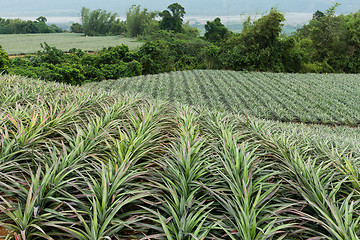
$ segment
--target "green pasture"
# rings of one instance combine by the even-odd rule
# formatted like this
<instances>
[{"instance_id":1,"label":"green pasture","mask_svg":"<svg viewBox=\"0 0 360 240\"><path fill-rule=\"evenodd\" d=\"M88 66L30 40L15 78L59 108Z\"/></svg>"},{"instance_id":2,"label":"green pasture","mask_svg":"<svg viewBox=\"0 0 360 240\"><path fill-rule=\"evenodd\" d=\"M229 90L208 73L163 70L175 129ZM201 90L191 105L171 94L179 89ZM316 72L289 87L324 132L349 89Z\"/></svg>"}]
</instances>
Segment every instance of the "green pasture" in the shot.
<instances>
[{"instance_id":1,"label":"green pasture","mask_svg":"<svg viewBox=\"0 0 360 240\"><path fill-rule=\"evenodd\" d=\"M50 45L60 49L64 51L67 51L72 48L79 48L85 51L95 51L107 47L119 45L123 44L128 45L130 49L134 49L142 45L136 39L117 36L99 36L87 37L82 34L72 33L53 33L51 34L10 34L0 35L0 44L6 52L10 55L15 55L35 53L41 49L40 44L46 42Z\"/></svg>"}]
</instances>

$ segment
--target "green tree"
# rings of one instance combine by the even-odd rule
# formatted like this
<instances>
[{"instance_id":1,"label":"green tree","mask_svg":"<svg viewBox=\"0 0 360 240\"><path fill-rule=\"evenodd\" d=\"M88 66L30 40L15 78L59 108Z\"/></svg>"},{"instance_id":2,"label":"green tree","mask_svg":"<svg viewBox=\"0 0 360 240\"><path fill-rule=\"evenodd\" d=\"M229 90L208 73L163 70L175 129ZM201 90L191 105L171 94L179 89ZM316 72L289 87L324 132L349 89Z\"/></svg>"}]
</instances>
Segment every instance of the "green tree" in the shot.
<instances>
[{"instance_id":1,"label":"green tree","mask_svg":"<svg viewBox=\"0 0 360 240\"><path fill-rule=\"evenodd\" d=\"M360 11L357 11L357 12L349 14L345 19L346 23L346 34L345 38L346 40L347 50L345 56L346 60L344 61L347 68L344 72L360 73Z\"/></svg>"},{"instance_id":2,"label":"green tree","mask_svg":"<svg viewBox=\"0 0 360 240\"><path fill-rule=\"evenodd\" d=\"M360 11L358 11L348 16L347 25L347 34L346 38L348 41L348 46L350 46L350 47L349 51L351 55L357 56L357 59L360 55Z\"/></svg>"},{"instance_id":3,"label":"green tree","mask_svg":"<svg viewBox=\"0 0 360 240\"><path fill-rule=\"evenodd\" d=\"M116 20L112 22L110 26L110 30L109 31L113 34L119 35L121 34L125 34L127 30L126 29L126 25L125 21L121 21L120 19L116 19Z\"/></svg>"},{"instance_id":4,"label":"green tree","mask_svg":"<svg viewBox=\"0 0 360 240\"><path fill-rule=\"evenodd\" d=\"M195 38L200 36L200 32L199 28L190 26L189 22L185 22L187 23L183 24L182 31L182 33L191 38ZM181 34L180 32L179 34Z\"/></svg>"},{"instance_id":5,"label":"green tree","mask_svg":"<svg viewBox=\"0 0 360 240\"><path fill-rule=\"evenodd\" d=\"M283 26L282 22L285 20L284 15L275 9L271 9L270 13L253 22L249 21L245 22L243 31L239 34L230 37L221 47L221 53L219 56L223 65L223 68L228 68L237 70L276 71L274 72L284 71L284 68L282 60L283 53L288 51L281 40L280 35ZM289 46L292 46L287 42L285 43Z\"/></svg>"},{"instance_id":6,"label":"green tree","mask_svg":"<svg viewBox=\"0 0 360 240\"><path fill-rule=\"evenodd\" d=\"M84 33L91 36L98 35L104 35L115 34L110 32L111 24L115 21L116 21L117 14L116 13L112 14L111 12L106 12L105 10L99 9L91 11L87 8L83 7L81 11L81 20L83 28Z\"/></svg>"},{"instance_id":7,"label":"green tree","mask_svg":"<svg viewBox=\"0 0 360 240\"><path fill-rule=\"evenodd\" d=\"M337 3L322 14L319 10L314 14L312 20L297 31L294 36L303 48L302 51L306 54L307 58L304 59L307 67L304 71L319 72L331 72L335 71L340 72L346 72L350 71L349 65L351 61L352 56L350 48L351 48L348 37L347 21L345 15L336 15L335 11L338 5Z\"/></svg>"},{"instance_id":8,"label":"green tree","mask_svg":"<svg viewBox=\"0 0 360 240\"><path fill-rule=\"evenodd\" d=\"M140 5L134 5L128 9L126 16L127 16L126 20L126 24L127 32L128 33L130 37L135 37L142 34L147 27L151 25L155 18L157 14L156 12L150 12L149 13L147 9L140 10Z\"/></svg>"},{"instance_id":9,"label":"green tree","mask_svg":"<svg viewBox=\"0 0 360 240\"><path fill-rule=\"evenodd\" d=\"M221 23L221 19L219 18L217 18L213 20L215 21L207 21L207 22L205 26L205 39L211 42L215 42L214 43L226 40L226 35L228 34L229 30Z\"/></svg>"},{"instance_id":10,"label":"green tree","mask_svg":"<svg viewBox=\"0 0 360 240\"><path fill-rule=\"evenodd\" d=\"M70 28L70 31L74 33L81 33L83 32L83 28L81 24L77 23L73 23Z\"/></svg>"},{"instance_id":11,"label":"green tree","mask_svg":"<svg viewBox=\"0 0 360 240\"><path fill-rule=\"evenodd\" d=\"M317 10L313 15L313 19L319 20L326 15L321 11Z\"/></svg>"},{"instance_id":12,"label":"green tree","mask_svg":"<svg viewBox=\"0 0 360 240\"><path fill-rule=\"evenodd\" d=\"M214 68L214 66L218 58L219 52L220 52L220 48L217 46L212 44L207 46L206 46L202 48L201 53L207 65L207 68L210 69Z\"/></svg>"},{"instance_id":13,"label":"green tree","mask_svg":"<svg viewBox=\"0 0 360 240\"><path fill-rule=\"evenodd\" d=\"M247 24L244 30L241 34L243 41L248 45L259 45L260 48L264 48L269 47L278 39L282 31L283 21L285 21L284 15L275 9L271 9L270 13L264 16L257 20L253 23Z\"/></svg>"},{"instance_id":14,"label":"green tree","mask_svg":"<svg viewBox=\"0 0 360 240\"><path fill-rule=\"evenodd\" d=\"M182 30L182 26L184 14L186 13L184 7L177 3L174 3L168 6L169 10L165 10L159 14L162 19L160 22L160 28L166 30L172 30L176 32L181 32Z\"/></svg>"},{"instance_id":15,"label":"green tree","mask_svg":"<svg viewBox=\"0 0 360 240\"><path fill-rule=\"evenodd\" d=\"M38 33L48 33L52 32L52 29L48 27L46 23L47 21L46 17L42 16L38 17L34 23L35 23L37 30Z\"/></svg>"},{"instance_id":16,"label":"green tree","mask_svg":"<svg viewBox=\"0 0 360 240\"><path fill-rule=\"evenodd\" d=\"M38 22L42 22L46 23L47 22L47 18L43 16L41 16L36 19Z\"/></svg>"},{"instance_id":17,"label":"green tree","mask_svg":"<svg viewBox=\"0 0 360 240\"><path fill-rule=\"evenodd\" d=\"M36 24L37 32L40 33L51 33L52 31L52 29L47 26L45 22L39 22L37 23Z\"/></svg>"}]
</instances>

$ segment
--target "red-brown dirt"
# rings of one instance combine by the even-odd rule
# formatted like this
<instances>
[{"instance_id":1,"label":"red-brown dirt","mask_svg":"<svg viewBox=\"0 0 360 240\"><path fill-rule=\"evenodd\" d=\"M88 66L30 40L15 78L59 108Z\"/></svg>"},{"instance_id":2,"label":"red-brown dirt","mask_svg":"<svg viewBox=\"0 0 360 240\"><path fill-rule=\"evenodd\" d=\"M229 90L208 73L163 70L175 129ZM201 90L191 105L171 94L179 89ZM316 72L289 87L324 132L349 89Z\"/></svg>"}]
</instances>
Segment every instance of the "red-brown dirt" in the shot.
<instances>
[{"instance_id":1,"label":"red-brown dirt","mask_svg":"<svg viewBox=\"0 0 360 240\"><path fill-rule=\"evenodd\" d=\"M9 58L12 59L16 57L24 57L27 55L9 55Z\"/></svg>"},{"instance_id":2,"label":"red-brown dirt","mask_svg":"<svg viewBox=\"0 0 360 240\"><path fill-rule=\"evenodd\" d=\"M4 240L4 238L2 237L4 237L10 232L8 230L2 227L0 227L0 240Z\"/></svg>"}]
</instances>

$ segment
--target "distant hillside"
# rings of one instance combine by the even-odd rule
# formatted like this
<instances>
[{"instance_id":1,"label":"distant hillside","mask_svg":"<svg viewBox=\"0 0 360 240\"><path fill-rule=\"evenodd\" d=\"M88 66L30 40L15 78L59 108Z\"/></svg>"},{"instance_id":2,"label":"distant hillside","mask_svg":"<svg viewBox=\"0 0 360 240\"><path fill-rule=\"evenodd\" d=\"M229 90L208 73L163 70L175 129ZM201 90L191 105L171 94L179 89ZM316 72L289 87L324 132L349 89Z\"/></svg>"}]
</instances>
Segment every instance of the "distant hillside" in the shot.
<instances>
[{"instance_id":1,"label":"distant hillside","mask_svg":"<svg viewBox=\"0 0 360 240\"><path fill-rule=\"evenodd\" d=\"M272 1L266 0L201 0L194 1L190 0L181 0L177 1L171 0L159 0L155 1L135 0L114 1L108 0L99 1L91 0L87 1L83 0L74 1L70 0L56 1L50 0L39 0L35 2L31 2L27 0L1 0L0 16L36 16L40 15L53 16L77 16L82 5L93 9L100 8L119 13L121 16L125 15L127 9L134 4L138 4L151 10L163 10L170 4L174 2L178 2L185 7L188 15L231 15L245 13L255 13L265 11L274 6L278 7L280 10L288 12L313 12L317 10L325 10L333 5L333 1L327 0L305 0L301 1L293 0L276 0ZM348 13L360 9L360 1L348 0L337 0L341 5L338 9L338 13Z\"/></svg>"}]
</instances>

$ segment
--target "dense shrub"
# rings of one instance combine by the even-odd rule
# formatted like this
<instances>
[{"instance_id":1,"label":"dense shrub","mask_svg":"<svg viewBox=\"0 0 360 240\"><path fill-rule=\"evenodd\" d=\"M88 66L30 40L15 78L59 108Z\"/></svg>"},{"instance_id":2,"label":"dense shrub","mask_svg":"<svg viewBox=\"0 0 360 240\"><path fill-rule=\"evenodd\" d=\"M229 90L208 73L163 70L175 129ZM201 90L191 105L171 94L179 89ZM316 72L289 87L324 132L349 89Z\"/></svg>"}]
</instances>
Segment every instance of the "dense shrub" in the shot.
<instances>
[{"instance_id":1,"label":"dense shrub","mask_svg":"<svg viewBox=\"0 0 360 240\"><path fill-rule=\"evenodd\" d=\"M124 58L129 51L129 47L123 44L118 46L113 47L105 48L104 49L99 51L97 55L99 59L99 64L114 64L118 62L119 60Z\"/></svg>"},{"instance_id":2,"label":"dense shrub","mask_svg":"<svg viewBox=\"0 0 360 240\"><path fill-rule=\"evenodd\" d=\"M42 44L43 50L39 51L37 56L27 56L23 58L18 57L11 60L12 68L13 73L30 77L45 79L51 81L64 82L76 85L80 85L85 82L94 81L100 81L106 79L116 79L122 77L128 77L140 75L143 73L143 68L141 63L137 60L138 54L129 52L128 46L123 45L112 47L102 49L95 54L89 54L80 49L70 49L68 53L66 53L54 47L49 46L47 43Z\"/></svg>"},{"instance_id":3,"label":"dense shrub","mask_svg":"<svg viewBox=\"0 0 360 240\"><path fill-rule=\"evenodd\" d=\"M117 64L106 64L101 67L101 71L103 72L105 78L108 79L116 79L120 78L123 72L125 72L126 67L127 67L125 63L123 62L121 62Z\"/></svg>"},{"instance_id":4,"label":"dense shrub","mask_svg":"<svg viewBox=\"0 0 360 240\"><path fill-rule=\"evenodd\" d=\"M4 72L7 73L10 71L10 67L9 58L5 51L2 48L0 44L0 74Z\"/></svg>"}]
</instances>

